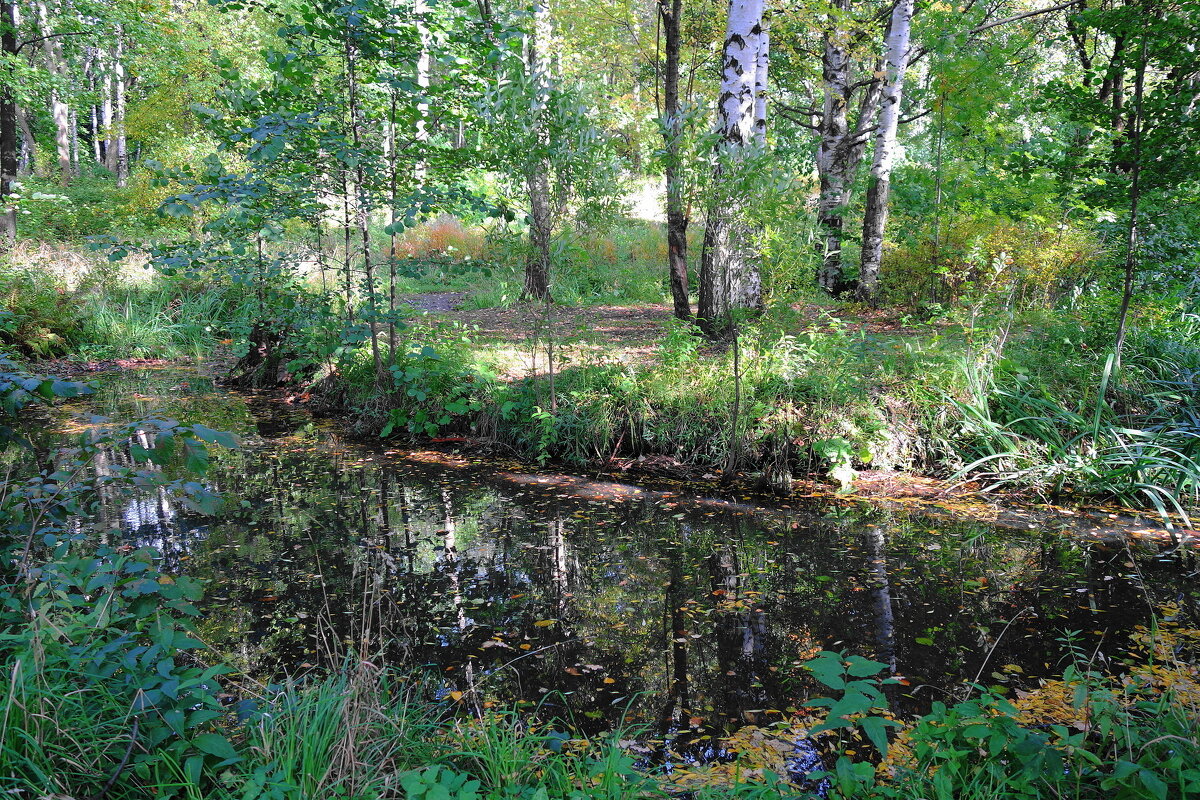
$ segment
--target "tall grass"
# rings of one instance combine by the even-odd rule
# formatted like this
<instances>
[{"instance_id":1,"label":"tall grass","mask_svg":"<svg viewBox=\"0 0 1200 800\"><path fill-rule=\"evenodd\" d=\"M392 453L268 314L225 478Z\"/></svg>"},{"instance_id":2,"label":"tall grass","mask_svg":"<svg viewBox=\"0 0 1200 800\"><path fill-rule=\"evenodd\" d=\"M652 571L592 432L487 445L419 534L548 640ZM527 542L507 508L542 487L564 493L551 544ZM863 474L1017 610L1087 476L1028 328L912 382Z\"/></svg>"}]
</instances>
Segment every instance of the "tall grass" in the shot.
<instances>
[{"instance_id":1,"label":"tall grass","mask_svg":"<svg viewBox=\"0 0 1200 800\"><path fill-rule=\"evenodd\" d=\"M72 342L74 350L80 356L91 359L199 357L211 352L215 343L226 335L237 309L225 292L214 290L180 294L172 288L135 288L88 296L83 305L83 321Z\"/></svg>"},{"instance_id":2,"label":"tall grass","mask_svg":"<svg viewBox=\"0 0 1200 800\"><path fill-rule=\"evenodd\" d=\"M954 477L982 480L985 492L1004 487L1024 487L1051 494L1103 495L1131 505L1152 507L1169 522L1172 514L1187 521L1200 496L1200 387L1194 379L1200 370L1200 330L1188 314L1181 325L1172 325L1170 331L1140 330L1133 338L1123 366L1117 367L1112 356L1093 355L1089 365L1057 368L1075 383L1046 370L1031 373L1024 364L1047 358L1046 352L1027 360L1020 351L1002 360L970 357L959 360L967 389L961 396L944 395L959 423L958 452L963 460ZM1051 337L1040 337L1033 344L1047 344ZM1048 358L1054 359L1055 347L1050 346ZM1068 354L1061 355L1061 362L1071 362Z\"/></svg>"}]
</instances>

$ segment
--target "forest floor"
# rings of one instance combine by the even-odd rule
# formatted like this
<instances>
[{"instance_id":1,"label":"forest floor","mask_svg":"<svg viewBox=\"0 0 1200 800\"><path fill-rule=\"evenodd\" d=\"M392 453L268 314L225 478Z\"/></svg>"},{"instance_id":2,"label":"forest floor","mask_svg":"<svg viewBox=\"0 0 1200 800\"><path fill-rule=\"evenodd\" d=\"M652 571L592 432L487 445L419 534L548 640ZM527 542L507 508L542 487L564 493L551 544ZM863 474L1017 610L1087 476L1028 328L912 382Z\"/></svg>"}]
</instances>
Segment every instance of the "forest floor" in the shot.
<instances>
[{"instance_id":1,"label":"forest floor","mask_svg":"<svg viewBox=\"0 0 1200 800\"><path fill-rule=\"evenodd\" d=\"M666 304L575 306L524 303L502 308L469 309L460 307L466 293L426 293L406 295L401 300L424 314L416 324L435 324L445 320L465 327L475 341L509 349L501 375L511 379L545 372L545 353L531 354L532 341L541 340L539 348L543 348L547 330L552 332L558 359L580 360L588 354L631 364L645 364L654 361L659 344L674 322L672 307ZM916 337L929 335L929 325L916 327L894 309L872 309L865 307L840 307L836 317L825 307L815 303L793 303L785 325L796 334L813 327L841 326L847 333L872 337Z\"/></svg>"}]
</instances>

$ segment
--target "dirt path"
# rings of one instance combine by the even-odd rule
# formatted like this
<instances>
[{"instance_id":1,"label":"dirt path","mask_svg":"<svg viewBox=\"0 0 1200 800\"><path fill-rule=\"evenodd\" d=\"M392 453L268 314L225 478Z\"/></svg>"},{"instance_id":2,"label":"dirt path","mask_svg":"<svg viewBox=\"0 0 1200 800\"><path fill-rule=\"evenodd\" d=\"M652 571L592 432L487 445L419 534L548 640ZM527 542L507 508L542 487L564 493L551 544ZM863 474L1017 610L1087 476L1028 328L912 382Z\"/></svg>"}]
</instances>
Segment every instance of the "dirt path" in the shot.
<instances>
[{"instance_id":1,"label":"dirt path","mask_svg":"<svg viewBox=\"0 0 1200 800\"><path fill-rule=\"evenodd\" d=\"M410 306L434 314L449 314L456 320L476 327L487 338L516 342L528 341L534 330L544 329L548 312L550 326L559 337L584 333L636 347L651 344L661 336L672 320L671 306L664 304L649 304L602 306L568 306L553 304L549 310L542 304L519 304L504 308L464 309L460 307L468 295L464 292L414 294L401 299ZM816 325L842 324L846 330L874 335L915 335L920 331L890 309L827 307L811 303L797 303L792 306L798 329Z\"/></svg>"},{"instance_id":2,"label":"dirt path","mask_svg":"<svg viewBox=\"0 0 1200 800\"><path fill-rule=\"evenodd\" d=\"M441 293L427 293L411 295L400 299L406 304L418 310L433 313L447 313L457 311L468 295L464 292L443 292Z\"/></svg>"}]
</instances>

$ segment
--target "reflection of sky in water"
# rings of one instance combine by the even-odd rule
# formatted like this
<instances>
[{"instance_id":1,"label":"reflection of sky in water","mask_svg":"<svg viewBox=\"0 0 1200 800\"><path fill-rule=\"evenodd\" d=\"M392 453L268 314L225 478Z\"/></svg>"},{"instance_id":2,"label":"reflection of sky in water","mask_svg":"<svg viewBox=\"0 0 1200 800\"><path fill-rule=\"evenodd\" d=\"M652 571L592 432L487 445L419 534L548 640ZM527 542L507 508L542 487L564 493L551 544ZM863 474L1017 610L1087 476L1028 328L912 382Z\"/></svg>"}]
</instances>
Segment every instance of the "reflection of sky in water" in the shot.
<instances>
[{"instance_id":1,"label":"reflection of sky in water","mask_svg":"<svg viewBox=\"0 0 1200 800\"><path fill-rule=\"evenodd\" d=\"M1078 631L1075 645L1115 657L1132 625L1147 618L1148 604L1135 572L1148 574L1150 599L1180 598L1194 606L1196 590L1177 561L1156 561L1154 548L1135 551L1040 531L1006 531L867 508L764 508L604 485L532 478L489 463L432 464L341 440L296 411L217 392L194 379L163 413L244 434L244 450L218 455L208 481L227 498L221 514L207 519L182 509L163 493L140 497L111 509L129 540L161 550L164 569L209 580L202 636L252 673L271 674L338 659L351 646L383 661L436 670L451 688L505 701L521 698L564 704L583 726L608 727L628 715L666 730L774 721L801 704L814 685L799 665L821 648L844 649L886 662L910 681L891 700L910 710L944 697L944 688L983 671L983 681L1010 686L1063 669L1064 631ZM154 396L154 374L124 376L111 391Z\"/></svg>"}]
</instances>

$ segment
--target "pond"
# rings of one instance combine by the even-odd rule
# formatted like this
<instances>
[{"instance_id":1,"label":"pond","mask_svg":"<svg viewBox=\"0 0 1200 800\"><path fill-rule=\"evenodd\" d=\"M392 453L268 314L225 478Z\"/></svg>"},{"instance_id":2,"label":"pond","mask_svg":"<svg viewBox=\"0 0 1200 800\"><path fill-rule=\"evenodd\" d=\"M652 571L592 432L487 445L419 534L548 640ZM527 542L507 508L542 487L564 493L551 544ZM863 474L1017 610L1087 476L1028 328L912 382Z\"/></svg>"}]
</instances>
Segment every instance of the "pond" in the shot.
<instances>
[{"instance_id":1,"label":"pond","mask_svg":"<svg viewBox=\"0 0 1200 800\"><path fill-rule=\"evenodd\" d=\"M381 663L437 671L448 698L469 690L495 704L548 703L562 707L584 730L602 730L630 720L667 730L727 731L745 724L768 724L793 713L817 688L801 664L825 648L877 658L904 680L890 698L899 712L921 711L966 679L1013 689L1042 676L1059 675L1071 658L1119 659L1133 626L1146 623L1154 607L1169 600L1196 608L1195 551L1111 537L1085 538L1045 527L1019 529L839 501L777 503L632 486L524 471L502 463L356 441L276 398L227 392L191 370L159 369L108 375L96 396L67 408L126 421L153 414L236 432L243 447L217 454L206 482L224 497L221 511L211 518L188 512L163 493L108 502L100 521L130 544L156 547L165 571L207 581L200 636L239 669L262 678L296 675L358 653Z\"/></svg>"}]
</instances>

